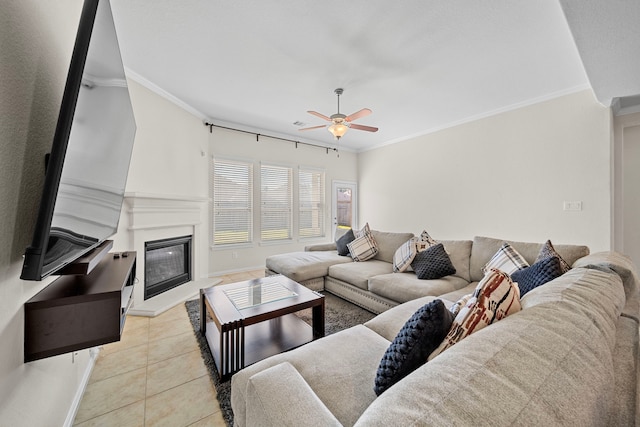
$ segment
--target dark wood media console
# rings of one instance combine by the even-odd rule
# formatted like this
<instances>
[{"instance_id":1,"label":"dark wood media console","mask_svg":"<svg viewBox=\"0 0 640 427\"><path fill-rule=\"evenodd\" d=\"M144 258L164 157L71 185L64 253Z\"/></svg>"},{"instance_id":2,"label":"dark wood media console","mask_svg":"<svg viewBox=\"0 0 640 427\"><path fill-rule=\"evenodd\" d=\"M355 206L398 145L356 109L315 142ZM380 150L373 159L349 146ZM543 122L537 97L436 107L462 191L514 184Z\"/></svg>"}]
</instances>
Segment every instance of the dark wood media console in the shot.
<instances>
[{"instance_id":1,"label":"dark wood media console","mask_svg":"<svg viewBox=\"0 0 640 427\"><path fill-rule=\"evenodd\" d=\"M88 275L60 276L24 304L25 314L24 358L26 362L96 346L120 340L127 312L132 303L133 289L135 278L136 252L128 252L115 254L102 252L102 258Z\"/></svg>"}]
</instances>

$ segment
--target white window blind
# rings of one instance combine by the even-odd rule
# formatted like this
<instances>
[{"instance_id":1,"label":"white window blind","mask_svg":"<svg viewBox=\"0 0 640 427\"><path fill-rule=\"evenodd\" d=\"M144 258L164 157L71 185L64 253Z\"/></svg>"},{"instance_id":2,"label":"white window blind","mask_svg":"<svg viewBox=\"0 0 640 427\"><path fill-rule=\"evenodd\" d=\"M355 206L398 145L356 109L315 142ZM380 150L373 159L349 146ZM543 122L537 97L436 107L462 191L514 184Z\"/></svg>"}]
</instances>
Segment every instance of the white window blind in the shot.
<instances>
[{"instance_id":1,"label":"white window blind","mask_svg":"<svg viewBox=\"0 0 640 427\"><path fill-rule=\"evenodd\" d=\"M299 169L299 218L298 225L299 237L303 238L316 237L323 237L325 233L325 175L323 171Z\"/></svg>"},{"instance_id":2,"label":"white window blind","mask_svg":"<svg viewBox=\"0 0 640 427\"><path fill-rule=\"evenodd\" d=\"M214 159L213 163L212 186L213 190L212 217L213 245L221 245L247 243L252 242L253 210L253 164L248 162Z\"/></svg>"},{"instance_id":3,"label":"white window blind","mask_svg":"<svg viewBox=\"0 0 640 427\"><path fill-rule=\"evenodd\" d=\"M262 241L273 241L291 239L292 235L292 169L287 167L274 166L268 165L261 165L261 237Z\"/></svg>"}]
</instances>

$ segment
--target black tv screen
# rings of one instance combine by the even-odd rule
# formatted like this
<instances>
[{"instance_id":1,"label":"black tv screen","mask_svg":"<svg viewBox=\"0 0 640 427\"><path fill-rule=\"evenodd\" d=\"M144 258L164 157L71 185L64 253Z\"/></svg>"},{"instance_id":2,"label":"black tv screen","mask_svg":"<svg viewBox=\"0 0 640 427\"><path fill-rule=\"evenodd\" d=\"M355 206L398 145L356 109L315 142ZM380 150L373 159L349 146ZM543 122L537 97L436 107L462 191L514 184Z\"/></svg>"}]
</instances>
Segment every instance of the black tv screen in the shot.
<instances>
[{"instance_id":1,"label":"black tv screen","mask_svg":"<svg viewBox=\"0 0 640 427\"><path fill-rule=\"evenodd\" d=\"M109 0L85 0L81 16L50 154L47 163L45 179L32 244L26 249L21 278L27 280L42 280L91 250L116 233L120 216L136 127Z\"/></svg>"}]
</instances>

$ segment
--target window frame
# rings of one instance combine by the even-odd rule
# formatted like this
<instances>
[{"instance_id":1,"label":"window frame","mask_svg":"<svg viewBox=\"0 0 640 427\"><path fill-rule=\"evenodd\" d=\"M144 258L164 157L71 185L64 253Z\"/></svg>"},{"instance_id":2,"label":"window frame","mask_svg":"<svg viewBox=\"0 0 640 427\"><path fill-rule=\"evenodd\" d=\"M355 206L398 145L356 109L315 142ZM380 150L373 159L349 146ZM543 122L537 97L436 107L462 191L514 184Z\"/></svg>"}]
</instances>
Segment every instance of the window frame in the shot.
<instances>
[{"instance_id":1,"label":"window frame","mask_svg":"<svg viewBox=\"0 0 640 427\"><path fill-rule=\"evenodd\" d=\"M255 221L254 217L255 213L255 166L254 161L236 158L212 156L210 172L210 192L211 196L210 223L211 229L209 234L210 238L210 246L214 249L220 250L241 247L250 247L254 245L255 227ZM216 190L216 163L224 163L245 166L247 171L246 175L248 182L248 188L246 192L247 198L247 208L222 208L221 210L227 212L236 211L244 209L248 209L246 223L247 240L243 241L233 241L226 243L216 243L216 217L218 209L216 207L216 198L219 193Z\"/></svg>"}]
</instances>

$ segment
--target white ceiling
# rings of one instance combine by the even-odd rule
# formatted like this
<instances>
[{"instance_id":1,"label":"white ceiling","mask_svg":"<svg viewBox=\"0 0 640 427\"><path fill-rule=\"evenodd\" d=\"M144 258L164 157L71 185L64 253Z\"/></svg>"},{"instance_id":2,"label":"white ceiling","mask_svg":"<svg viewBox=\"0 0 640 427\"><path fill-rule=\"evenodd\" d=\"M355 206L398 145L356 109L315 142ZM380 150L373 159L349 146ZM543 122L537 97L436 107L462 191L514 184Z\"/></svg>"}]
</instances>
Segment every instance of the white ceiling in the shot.
<instances>
[{"instance_id":1,"label":"white ceiling","mask_svg":"<svg viewBox=\"0 0 640 427\"><path fill-rule=\"evenodd\" d=\"M192 0L111 0L124 63L131 77L180 101L202 118L216 123L324 145L336 143L325 129L302 132L293 123L298 121L310 126L325 124L322 120L305 112L312 109L328 116L336 112L335 88L344 87L340 113L349 114L368 106L374 113L356 122L381 128L376 134L351 129L340 141L340 147L359 151L405 139L501 111L588 88L589 80L558 0L407 0L400 2L373 0L273 0L251 1ZM566 0L562 4L579 10L579 0Z\"/></svg>"}]
</instances>

